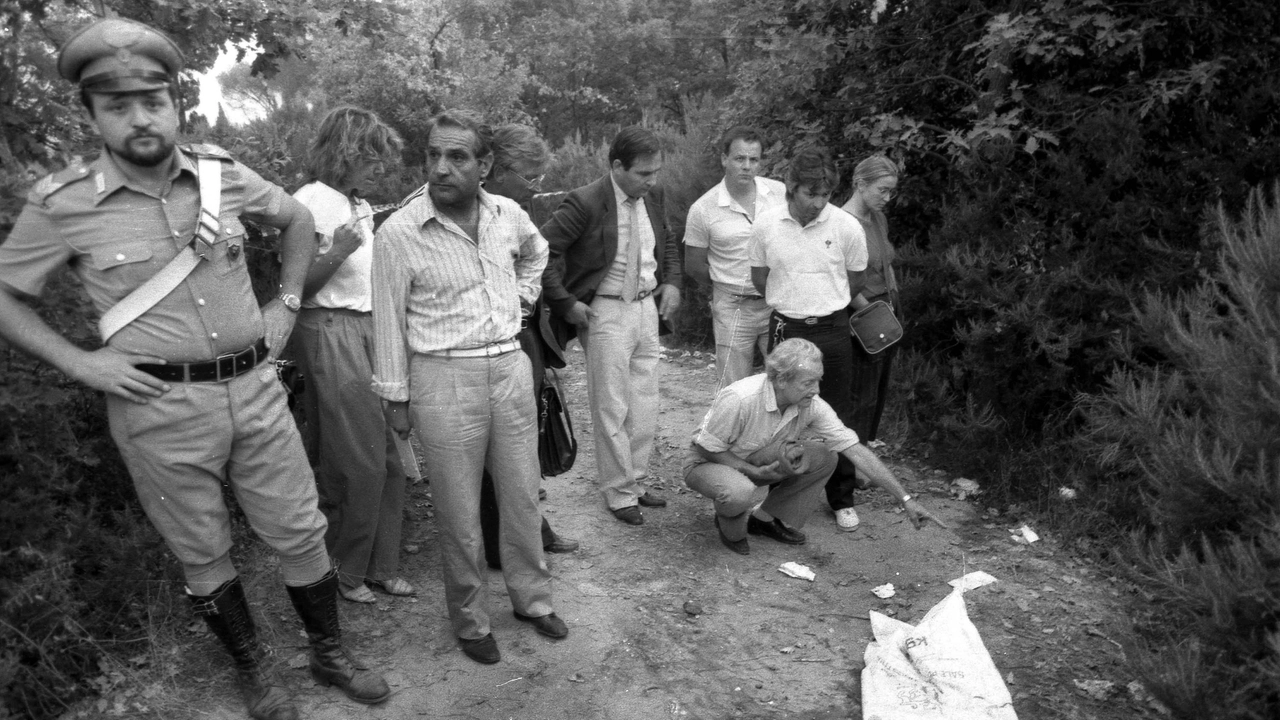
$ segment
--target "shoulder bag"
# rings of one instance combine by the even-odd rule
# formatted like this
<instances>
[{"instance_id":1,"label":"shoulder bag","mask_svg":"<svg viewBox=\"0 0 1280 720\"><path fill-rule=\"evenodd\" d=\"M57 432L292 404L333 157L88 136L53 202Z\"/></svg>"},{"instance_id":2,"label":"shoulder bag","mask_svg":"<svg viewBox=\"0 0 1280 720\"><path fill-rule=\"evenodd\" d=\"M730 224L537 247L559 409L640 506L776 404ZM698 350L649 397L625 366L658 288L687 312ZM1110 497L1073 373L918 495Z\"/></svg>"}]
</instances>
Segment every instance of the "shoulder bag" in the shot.
<instances>
[{"instance_id":1,"label":"shoulder bag","mask_svg":"<svg viewBox=\"0 0 1280 720\"><path fill-rule=\"evenodd\" d=\"M538 453L542 476L559 476L572 468L576 459L577 445L568 411L564 404L557 373L552 369L548 369L539 398Z\"/></svg>"}]
</instances>

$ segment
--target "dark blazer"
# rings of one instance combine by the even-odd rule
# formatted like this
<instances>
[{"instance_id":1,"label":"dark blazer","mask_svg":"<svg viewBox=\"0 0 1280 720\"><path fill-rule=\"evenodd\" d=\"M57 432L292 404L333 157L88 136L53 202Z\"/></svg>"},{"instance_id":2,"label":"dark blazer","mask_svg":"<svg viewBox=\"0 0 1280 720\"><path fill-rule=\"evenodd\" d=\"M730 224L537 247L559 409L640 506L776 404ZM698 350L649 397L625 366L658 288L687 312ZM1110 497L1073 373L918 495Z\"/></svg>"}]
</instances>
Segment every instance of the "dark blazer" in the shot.
<instances>
[{"instance_id":1,"label":"dark blazer","mask_svg":"<svg viewBox=\"0 0 1280 720\"><path fill-rule=\"evenodd\" d=\"M550 256L543 278L543 300L551 310L552 329L563 344L576 335L576 327L563 319L577 300L590 304L617 253L617 205L610 176L606 175L599 180L570 192L540 229L550 248ZM647 211L655 238L656 280L659 285L668 284L680 288L683 282L678 239L671 231L665 216L664 195L660 186L655 186L645 197Z\"/></svg>"}]
</instances>

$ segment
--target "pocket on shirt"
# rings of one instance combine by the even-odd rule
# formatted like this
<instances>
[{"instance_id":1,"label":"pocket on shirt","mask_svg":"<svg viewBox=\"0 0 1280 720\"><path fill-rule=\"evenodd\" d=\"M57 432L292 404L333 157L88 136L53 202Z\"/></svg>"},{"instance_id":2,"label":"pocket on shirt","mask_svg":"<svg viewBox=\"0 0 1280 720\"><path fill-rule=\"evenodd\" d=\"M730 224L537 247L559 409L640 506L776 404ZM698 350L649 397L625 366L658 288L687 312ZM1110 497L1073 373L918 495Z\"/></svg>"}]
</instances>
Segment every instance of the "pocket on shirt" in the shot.
<instances>
[{"instance_id":1,"label":"pocket on shirt","mask_svg":"<svg viewBox=\"0 0 1280 720\"><path fill-rule=\"evenodd\" d=\"M99 272L114 286L131 289L140 285L150 278L159 268L153 265L154 252L150 243L143 241L115 245L110 247L95 248L91 253L94 268Z\"/></svg>"},{"instance_id":2,"label":"pocket on shirt","mask_svg":"<svg viewBox=\"0 0 1280 720\"><path fill-rule=\"evenodd\" d=\"M224 216L221 221L219 242L214 245L214 253L213 260L218 275L224 275L247 268L245 257L246 253L245 243L246 239L245 229L239 219L233 216L228 218Z\"/></svg>"}]
</instances>

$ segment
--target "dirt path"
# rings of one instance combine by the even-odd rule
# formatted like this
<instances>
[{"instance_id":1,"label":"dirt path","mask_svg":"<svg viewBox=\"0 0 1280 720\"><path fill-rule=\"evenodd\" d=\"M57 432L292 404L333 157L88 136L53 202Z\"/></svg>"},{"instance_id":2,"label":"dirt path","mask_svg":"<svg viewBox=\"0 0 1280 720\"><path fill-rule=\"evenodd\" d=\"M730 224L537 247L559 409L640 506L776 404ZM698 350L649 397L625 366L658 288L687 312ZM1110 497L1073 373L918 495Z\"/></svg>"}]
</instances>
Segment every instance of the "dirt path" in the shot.
<instances>
[{"instance_id":1,"label":"dirt path","mask_svg":"<svg viewBox=\"0 0 1280 720\"><path fill-rule=\"evenodd\" d=\"M299 688L305 717L320 720L353 718L560 719L653 720L657 718L786 718L790 720L861 718L859 673L870 634L867 611L874 609L913 623L951 590L945 582L973 570L986 570L1000 582L967 593L968 611L1008 685L1021 719L1156 717L1124 687L1135 679L1123 664L1120 585L1058 550L1051 536L1029 546L1012 543L1007 522L983 522L974 505L948 497L949 476L916 463L891 446L880 451L911 491L957 530L952 534L932 526L917 533L886 496L867 494L858 531L841 533L824 507L805 528L810 542L797 548L754 537L749 558L732 554L717 541L710 502L683 487L678 472L689 437L710 403L714 381L709 355L674 352L663 364L661 420L653 468L655 488L670 500L670 507L645 511L645 526L622 525L605 511L596 488L580 350L562 377L582 448L574 471L546 481L545 514L559 533L582 541L579 553L549 556L557 611L572 630L566 641L551 642L514 620L498 573L491 573L489 607L504 661L491 667L473 663L459 651L445 616L428 485L417 485L411 495L405 542L419 551L404 556L404 575L421 589L418 599L380 597L377 607L340 603L349 643L361 655L383 671L396 694L373 709L348 702L337 690L314 687L302 668L287 670L289 681ZM201 678L188 666L171 685L191 702L169 702L165 717L245 718L211 638L193 636L183 643L212 657ZM296 666L304 665L303 642L269 567L249 582L277 651ZM818 575L813 583L786 577L776 568L787 560L809 565ZM881 601L869 589L892 582L898 595Z\"/></svg>"}]
</instances>

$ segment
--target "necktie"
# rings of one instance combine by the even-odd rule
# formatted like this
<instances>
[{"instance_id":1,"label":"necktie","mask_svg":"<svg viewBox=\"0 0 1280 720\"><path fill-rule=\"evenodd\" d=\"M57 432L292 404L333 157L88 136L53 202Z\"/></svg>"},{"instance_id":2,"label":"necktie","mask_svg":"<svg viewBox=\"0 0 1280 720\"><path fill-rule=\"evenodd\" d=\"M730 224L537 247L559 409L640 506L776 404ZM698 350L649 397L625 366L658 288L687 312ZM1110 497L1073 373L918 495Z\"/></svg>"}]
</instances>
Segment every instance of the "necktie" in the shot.
<instances>
[{"instance_id":1,"label":"necktie","mask_svg":"<svg viewBox=\"0 0 1280 720\"><path fill-rule=\"evenodd\" d=\"M639 217L636 198L629 198L626 202L628 210L629 232L629 238L626 269L624 274L623 287L621 295L624 300L628 302L634 301L639 293L639 282L641 259L641 247Z\"/></svg>"}]
</instances>

